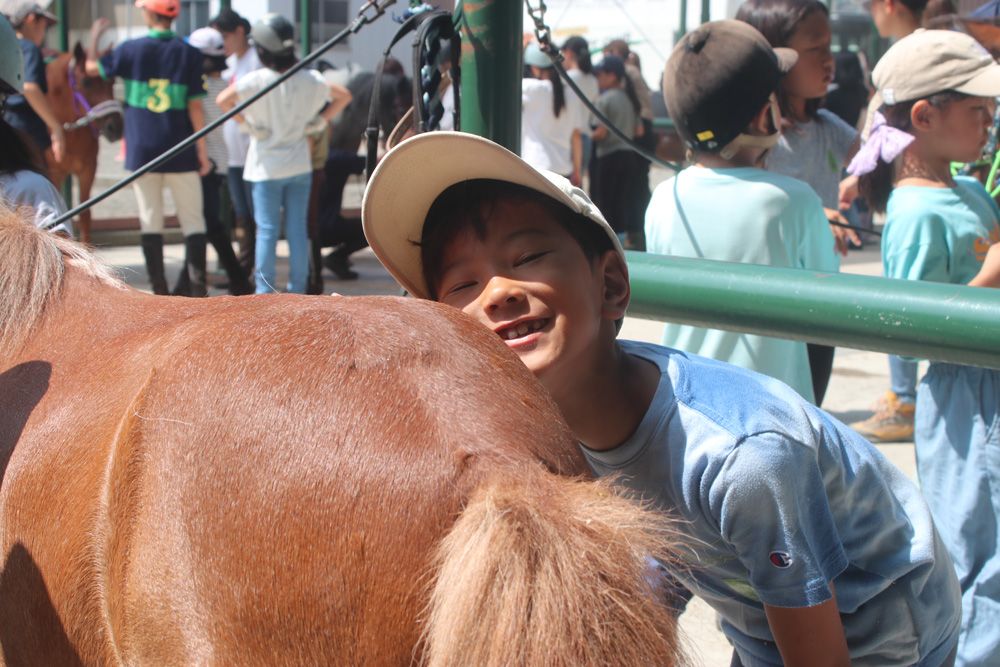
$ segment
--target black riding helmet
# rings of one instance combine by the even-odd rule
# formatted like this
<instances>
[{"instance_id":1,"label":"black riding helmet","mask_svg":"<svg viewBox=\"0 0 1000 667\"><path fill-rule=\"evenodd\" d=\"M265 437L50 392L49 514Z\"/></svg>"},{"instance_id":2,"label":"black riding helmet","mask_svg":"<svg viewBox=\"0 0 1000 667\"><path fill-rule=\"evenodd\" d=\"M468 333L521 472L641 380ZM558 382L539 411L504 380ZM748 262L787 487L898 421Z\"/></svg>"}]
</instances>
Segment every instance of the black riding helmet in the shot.
<instances>
[{"instance_id":1,"label":"black riding helmet","mask_svg":"<svg viewBox=\"0 0 1000 667\"><path fill-rule=\"evenodd\" d=\"M293 53L295 48L294 33L294 27L285 17L276 13L271 13L264 16L253 25L250 38L250 43L276 56L288 55Z\"/></svg>"}]
</instances>

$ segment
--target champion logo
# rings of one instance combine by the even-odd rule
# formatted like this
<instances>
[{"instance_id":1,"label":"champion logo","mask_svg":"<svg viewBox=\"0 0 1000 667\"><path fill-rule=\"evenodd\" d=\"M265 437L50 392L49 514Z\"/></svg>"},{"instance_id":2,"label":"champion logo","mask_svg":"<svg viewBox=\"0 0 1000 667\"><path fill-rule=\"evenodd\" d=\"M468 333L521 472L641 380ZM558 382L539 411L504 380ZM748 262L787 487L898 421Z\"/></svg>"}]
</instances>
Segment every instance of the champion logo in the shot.
<instances>
[{"instance_id":1,"label":"champion logo","mask_svg":"<svg viewBox=\"0 0 1000 667\"><path fill-rule=\"evenodd\" d=\"M774 551L769 554L769 561L776 567L780 569L788 569L793 563L793 559L788 553L779 551Z\"/></svg>"}]
</instances>

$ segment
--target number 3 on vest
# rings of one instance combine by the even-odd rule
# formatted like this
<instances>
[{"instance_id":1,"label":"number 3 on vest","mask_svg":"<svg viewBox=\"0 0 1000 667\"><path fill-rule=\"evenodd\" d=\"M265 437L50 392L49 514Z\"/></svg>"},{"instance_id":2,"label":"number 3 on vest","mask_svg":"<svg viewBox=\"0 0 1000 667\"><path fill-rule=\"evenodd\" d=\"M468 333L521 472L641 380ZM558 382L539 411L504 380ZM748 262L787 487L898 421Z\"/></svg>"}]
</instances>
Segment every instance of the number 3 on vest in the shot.
<instances>
[{"instance_id":1,"label":"number 3 on vest","mask_svg":"<svg viewBox=\"0 0 1000 667\"><path fill-rule=\"evenodd\" d=\"M170 99L167 93L167 88L170 82L169 79L151 79L147 82L151 89L151 94L147 99L147 108L151 111L157 113L162 113L166 111L170 108Z\"/></svg>"}]
</instances>

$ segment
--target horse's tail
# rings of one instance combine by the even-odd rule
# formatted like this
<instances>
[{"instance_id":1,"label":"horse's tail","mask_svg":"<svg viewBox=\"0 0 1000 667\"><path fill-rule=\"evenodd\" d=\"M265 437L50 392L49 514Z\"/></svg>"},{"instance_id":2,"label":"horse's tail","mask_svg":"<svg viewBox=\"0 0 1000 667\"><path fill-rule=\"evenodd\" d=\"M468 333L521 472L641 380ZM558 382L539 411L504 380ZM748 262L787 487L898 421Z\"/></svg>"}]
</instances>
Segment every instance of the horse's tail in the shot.
<instances>
[{"instance_id":1,"label":"horse's tail","mask_svg":"<svg viewBox=\"0 0 1000 667\"><path fill-rule=\"evenodd\" d=\"M530 665L678 665L682 659L675 618L658 589L660 576L648 557L668 558L673 533L669 518L618 495L609 484L563 478L549 474L520 481L502 480L478 489L439 549L436 575L425 632L426 664L435 667L466 665Z\"/></svg>"}]
</instances>

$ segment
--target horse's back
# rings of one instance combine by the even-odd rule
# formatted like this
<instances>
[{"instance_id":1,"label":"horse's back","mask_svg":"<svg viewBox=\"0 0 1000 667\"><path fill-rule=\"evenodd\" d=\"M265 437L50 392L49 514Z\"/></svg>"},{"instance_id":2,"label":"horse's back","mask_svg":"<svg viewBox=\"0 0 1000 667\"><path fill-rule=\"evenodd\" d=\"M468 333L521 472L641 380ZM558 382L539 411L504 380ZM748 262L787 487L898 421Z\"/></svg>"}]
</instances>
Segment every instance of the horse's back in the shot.
<instances>
[{"instance_id":1,"label":"horse's back","mask_svg":"<svg viewBox=\"0 0 1000 667\"><path fill-rule=\"evenodd\" d=\"M61 556L86 560L88 567L58 574L74 580L77 600L58 587L51 588L52 602L85 663L105 662L109 644L126 663L147 664L212 661L218 664L379 663L409 662L418 643L419 619L429 594L431 553L482 478L520 478L539 466L570 475L584 474L587 467L555 408L532 376L495 336L451 309L406 299L269 297L210 301L187 309L183 317L154 319L142 351L122 355L124 382L105 417L108 443L87 442L96 425L47 441L36 434L54 432L51 423L29 431L18 445L45 450L36 456L24 451L14 476L59 502L60 490L86 498L62 498L64 504L84 505L73 516L90 518L66 529L76 547L60 550ZM77 481L58 484L58 461L95 458ZM63 400L88 388L49 384L45 400ZM108 642L80 639L97 612ZM0 514L30 499L5 498ZM48 412L66 425L85 419ZM31 471L29 461L49 461Z\"/></svg>"}]
</instances>

